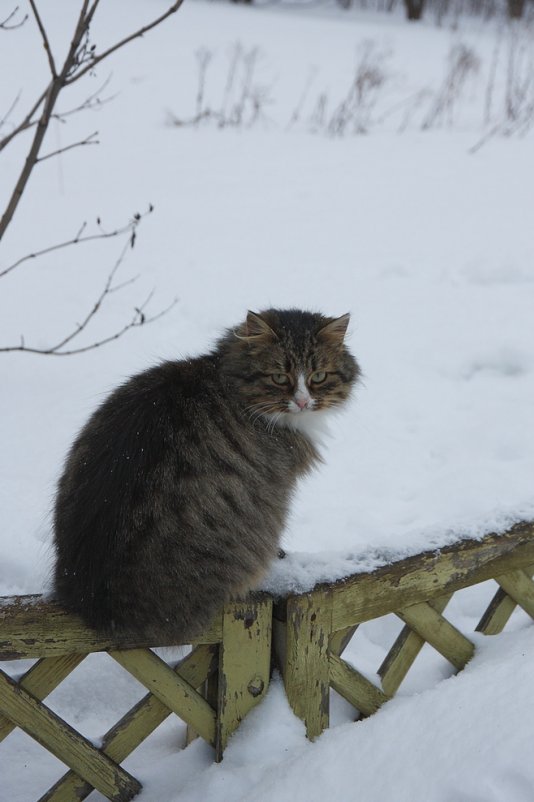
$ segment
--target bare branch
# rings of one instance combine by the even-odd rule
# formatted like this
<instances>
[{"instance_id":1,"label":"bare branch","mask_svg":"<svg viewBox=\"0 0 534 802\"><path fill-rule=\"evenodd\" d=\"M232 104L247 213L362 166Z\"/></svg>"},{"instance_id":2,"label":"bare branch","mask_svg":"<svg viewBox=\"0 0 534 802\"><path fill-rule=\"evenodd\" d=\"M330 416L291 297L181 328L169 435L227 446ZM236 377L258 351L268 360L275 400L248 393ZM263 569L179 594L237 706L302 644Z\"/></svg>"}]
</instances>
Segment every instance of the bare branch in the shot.
<instances>
[{"instance_id":1,"label":"bare branch","mask_svg":"<svg viewBox=\"0 0 534 802\"><path fill-rule=\"evenodd\" d=\"M35 4L35 0L29 0L30 5L43 40L43 45L47 55L53 79L57 77L57 72L53 55L47 33Z\"/></svg>"},{"instance_id":2,"label":"bare branch","mask_svg":"<svg viewBox=\"0 0 534 802\"><path fill-rule=\"evenodd\" d=\"M3 215L0 221L0 241L12 219L17 208L32 171L38 159L39 154L50 120L51 115L61 88L60 79L54 79L51 83L47 93L42 113L37 125L33 141L19 177L16 183Z\"/></svg>"},{"instance_id":3,"label":"bare branch","mask_svg":"<svg viewBox=\"0 0 534 802\"><path fill-rule=\"evenodd\" d=\"M7 135L2 139L0 139L0 152L8 145L11 140L23 131L37 124L37 121L32 121L33 117L46 97L49 87L47 87L42 93L32 107L22 122Z\"/></svg>"},{"instance_id":4,"label":"bare branch","mask_svg":"<svg viewBox=\"0 0 534 802\"><path fill-rule=\"evenodd\" d=\"M152 315L147 315L145 311L153 296L152 290L142 304L134 307L134 312L130 320L113 333L88 345L66 349L89 325L98 313L108 296L134 283L140 276L135 276L115 284L116 276L128 252L134 246L136 230L143 218L152 211L154 207L150 206L144 214L136 213L126 226L107 233L102 227L98 218L97 223L101 229L99 234L83 237L81 236L86 227L86 222L82 225L74 239L43 250L25 257L9 269L13 269L24 261L68 246L91 240L127 235L118 258L110 271L102 288L83 320L75 325L70 332L52 346L42 348L27 346L23 334L18 345L0 347L0 353L15 352L22 352L46 355L66 356L93 350L121 337L130 329L154 322L169 312L178 303L176 298L167 306Z\"/></svg>"},{"instance_id":5,"label":"bare branch","mask_svg":"<svg viewBox=\"0 0 534 802\"><path fill-rule=\"evenodd\" d=\"M0 120L0 129L6 124L10 116L16 107L19 101L21 96L20 90L11 104L8 108L4 115Z\"/></svg>"},{"instance_id":6,"label":"bare branch","mask_svg":"<svg viewBox=\"0 0 534 802\"><path fill-rule=\"evenodd\" d=\"M53 351L58 351L80 334L86 327L99 310L107 295L110 293L113 280L124 259L129 248L129 243L127 240L115 264L108 275L107 279L103 288L90 310L82 322L77 324L71 333L53 347Z\"/></svg>"},{"instance_id":7,"label":"bare branch","mask_svg":"<svg viewBox=\"0 0 534 802\"><path fill-rule=\"evenodd\" d=\"M38 161L41 148L51 120L55 113L55 106L61 91L66 86L76 81L115 51L154 28L178 10L184 0L177 0L159 17L118 42L99 55L94 54L94 46L89 45L89 27L99 4L99 0L83 0L76 24L70 47L60 73L55 72L48 87L21 124L7 137L0 141L0 149L6 145L16 134L35 125L35 133L27 157L0 221L0 240L1 240L15 213L33 169ZM42 103L43 107L38 121L32 119ZM43 39L47 36L41 23L40 27ZM31 8L35 8L34 1Z\"/></svg>"},{"instance_id":8,"label":"bare branch","mask_svg":"<svg viewBox=\"0 0 534 802\"><path fill-rule=\"evenodd\" d=\"M302 92L299 100L293 111L292 115L285 129L288 130L299 121L302 113L302 110L309 95L310 89L318 73L317 67L312 67L309 71L306 83Z\"/></svg>"},{"instance_id":9,"label":"bare branch","mask_svg":"<svg viewBox=\"0 0 534 802\"><path fill-rule=\"evenodd\" d=\"M177 0L159 17L113 45L99 55L95 53L95 46L90 43L90 26L101 0L82 0L68 52L60 69L56 65L49 38L37 7L38 0L29 0L30 7L41 35L43 46L47 55L51 76L51 80L20 123L8 134L0 139L0 152L19 134L29 129L35 129L25 161L0 221L0 240L11 222L35 165L40 162L77 147L96 144L97 131L79 141L42 155L41 150L52 118L62 122L77 111L96 108L112 98L103 99L99 96L109 82L109 78L77 107L62 112L56 110L57 101L63 89L80 78L113 53L158 25L179 9L183 0ZM145 215L152 212L152 205L144 214L136 213L126 225L107 232L97 217L97 233L86 234L87 225L83 222L73 238L28 254L0 271L0 278L5 277L27 261L80 243L126 235L122 249L102 288L84 318L73 326L71 330L53 345L42 347L28 346L22 334L17 345L0 347L0 353L19 352L60 356L76 354L95 349L119 338L131 329L153 322L169 312L178 299L150 316L146 310L152 298L152 291L140 306L134 306L132 317L117 330L103 338L77 348L75 342L88 328L101 309L109 295L122 291L137 280L137 276L117 282L116 277L129 249L135 246L138 226ZM6 123L19 101L20 95L17 96L0 122L0 128ZM0 25L4 29L20 26L11 24L18 10L18 6Z\"/></svg>"},{"instance_id":10,"label":"bare branch","mask_svg":"<svg viewBox=\"0 0 534 802\"><path fill-rule=\"evenodd\" d=\"M179 9L184 0L175 0L171 7L163 14L155 20L126 37L102 53L98 55L94 53L90 55L90 62L78 72L72 75L66 82L67 85L75 82L99 63L113 53L135 39L141 37L146 33L161 23ZM97 5L99 0L95 0L95 6Z\"/></svg>"},{"instance_id":11,"label":"bare branch","mask_svg":"<svg viewBox=\"0 0 534 802\"><path fill-rule=\"evenodd\" d=\"M57 112L52 115L52 118L61 122L64 122L66 118L78 112L90 110L100 110L101 107L115 99L119 95L116 93L104 98L100 97L101 93L105 90L110 83L112 75L111 73L96 91L91 94L81 103L77 106L65 111Z\"/></svg>"},{"instance_id":12,"label":"bare branch","mask_svg":"<svg viewBox=\"0 0 534 802\"><path fill-rule=\"evenodd\" d=\"M22 26L26 22L28 18L27 13L20 22L14 22L11 24L9 24L14 18L19 11L19 6L16 6L14 9L4 20L0 21L0 30L13 30Z\"/></svg>"},{"instance_id":13,"label":"bare branch","mask_svg":"<svg viewBox=\"0 0 534 802\"><path fill-rule=\"evenodd\" d=\"M99 233L88 235L84 237L82 235L87 226L86 221L81 225L74 238L61 243L55 244L26 255L15 262L6 268L0 271L0 278L4 277L21 265L28 261L71 246L92 241L106 239L114 238L126 233L130 234L127 241L131 241L131 236L143 218L152 213L154 207L150 204L147 211L141 214L137 213L126 225L106 232L101 225L100 219L96 219L100 230Z\"/></svg>"},{"instance_id":14,"label":"bare branch","mask_svg":"<svg viewBox=\"0 0 534 802\"><path fill-rule=\"evenodd\" d=\"M25 345L24 335L21 335L21 343L17 346L5 347L0 347L0 353L5 352L19 352L32 353L41 355L60 356L70 356L86 352L98 348L122 337L125 333L134 328L150 324L158 320L170 312L178 302L178 298L174 298L169 305L153 315L147 316L144 310L153 293L151 293L144 303L139 307L135 308L134 314L129 322L112 334L100 340L98 340L86 346L65 350L59 350L59 345L52 346L48 348L36 348Z\"/></svg>"},{"instance_id":15,"label":"bare branch","mask_svg":"<svg viewBox=\"0 0 534 802\"><path fill-rule=\"evenodd\" d=\"M118 93L105 97L100 96L110 83L112 75L111 73L96 91L89 95L84 101L77 106L64 111L56 112L51 115L51 119L54 119L60 122L65 122L68 117L78 112L98 110L104 105L110 102L116 98ZM0 139L0 151L9 144L11 140L24 130L31 128L38 124L38 120L32 120L33 115L46 95L45 91L25 118L17 127L2 139ZM0 119L0 129L6 123L10 115L18 103L20 98L20 93L19 93L2 119Z\"/></svg>"},{"instance_id":16,"label":"bare branch","mask_svg":"<svg viewBox=\"0 0 534 802\"><path fill-rule=\"evenodd\" d=\"M95 131L84 139L58 149L36 159L36 163L38 163L55 156L75 148L87 145L96 145L100 143L95 137L98 136L98 131Z\"/></svg>"},{"instance_id":17,"label":"bare branch","mask_svg":"<svg viewBox=\"0 0 534 802\"><path fill-rule=\"evenodd\" d=\"M219 128L252 126L260 120L267 120L264 110L270 101L269 87L263 86L257 83L255 73L260 52L257 48L245 49L238 41L229 53L226 79L220 104L217 109L205 103L205 90L208 72L213 56L213 52L204 48L197 50L196 54L198 77L195 115L190 118L179 118L171 112L166 112L169 124L180 127L193 125L197 126L204 121L214 121Z\"/></svg>"},{"instance_id":18,"label":"bare branch","mask_svg":"<svg viewBox=\"0 0 534 802\"><path fill-rule=\"evenodd\" d=\"M0 241L14 215L32 171L35 165L59 95L65 83L66 77L72 65L75 61L77 52L85 32L86 14L89 0L83 0L72 41L61 72L51 82L45 94L43 110L37 124L34 137L21 172L0 222Z\"/></svg>"},{"instance_id":19,"label":"bare branch","mask_svg":"<svg viewBox=\"0 0 534 802\"><path fill-rule=\"evenodd\" d=\"M121 290L125 287L136 283L139 278L141 274L137 274L129 279L125 280L119 284L115 285L109 289L110 294Z\"/></svg>"}]
</instances>

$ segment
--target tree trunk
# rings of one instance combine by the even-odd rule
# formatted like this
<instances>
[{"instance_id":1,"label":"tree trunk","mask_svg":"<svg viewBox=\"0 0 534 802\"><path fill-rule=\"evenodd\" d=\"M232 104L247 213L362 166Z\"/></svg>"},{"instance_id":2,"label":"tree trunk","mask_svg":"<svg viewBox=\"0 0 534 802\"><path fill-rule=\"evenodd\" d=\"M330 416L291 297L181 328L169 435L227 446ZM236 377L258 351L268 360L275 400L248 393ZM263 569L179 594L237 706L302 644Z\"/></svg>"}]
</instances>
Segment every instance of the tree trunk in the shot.
<instances>
[{"instance_id":1,"label":"tree trunk","mask_svg":"<svg viewBox=\"0 0 534 802\"><path fill-rule=\"evenodd\" d=\"M420 20L422 16L424 5L425 0L404 0L404 4L406 9L407 19L413 21ZM509 0L509 2L524 2L524 0Z\"/></svg>"},{"instance_id":2,"label":"tree trunk","mask_svg":"<svg viewBox=\"0 0 534 802\"><path fill-rule=\"evenodd\" d=\"M510 19L518 19L522 18L525 5L525 0L507 0L508 10L508 14Z\"/></svg>"}]
</instances>

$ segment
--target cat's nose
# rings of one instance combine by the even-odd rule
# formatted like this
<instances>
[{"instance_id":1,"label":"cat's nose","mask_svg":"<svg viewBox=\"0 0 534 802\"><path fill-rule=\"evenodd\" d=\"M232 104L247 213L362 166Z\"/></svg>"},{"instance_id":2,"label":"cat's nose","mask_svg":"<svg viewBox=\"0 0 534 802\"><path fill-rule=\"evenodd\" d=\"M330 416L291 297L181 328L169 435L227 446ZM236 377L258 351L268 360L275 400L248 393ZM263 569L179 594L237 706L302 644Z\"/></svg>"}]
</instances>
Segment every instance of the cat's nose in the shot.
<instances>
[{"instance_id":1,"label":"cat's nose","mask_svg":"<svg viewBox=\"0 0 534 802\"><path fill-rule=\"evenodd\" d=\"M304 398L299 398L295 397L295 402L299 408L301 410L307 407L308 403L308 399Z\"/></svg>"}]
</instances>

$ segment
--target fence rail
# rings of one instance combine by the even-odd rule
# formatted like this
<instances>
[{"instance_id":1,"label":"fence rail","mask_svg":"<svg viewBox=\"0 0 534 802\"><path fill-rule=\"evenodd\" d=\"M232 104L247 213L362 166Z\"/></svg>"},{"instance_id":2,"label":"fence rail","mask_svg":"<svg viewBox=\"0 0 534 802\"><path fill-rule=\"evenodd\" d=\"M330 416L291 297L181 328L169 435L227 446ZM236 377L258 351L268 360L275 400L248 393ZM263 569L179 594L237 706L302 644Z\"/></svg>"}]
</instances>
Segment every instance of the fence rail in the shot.
<instances>
[{"instance_id":1,"label":"fence rail","mask_svg":"<svg viewBox=\"0 0 534 802\"><path fill-rule=\"evenodd\" d=\"M462 669L474 654L474 646L470 639L444 617L443 612L456 591L493 578L499 586L488 608L483 613L476 630L488 634L499 634L518 604L534 619L534 583L531 578L534 567L534 523L517 524L503 535L491 535L479 540L467 540L441 550L419 554L372 572L359 574L336 584L319 586L310 593L290 597L275 607L273 643L283 675L288 699L295 713L305 722L308 738L316 738L329 725L329 689L333 688L352 704L362 716L370 715L395 694L425 643L430 644L458 670ZM377 672L381 683L373 683L340 657L359 625L391 613L395 614L406 624Z\"/></svg>"},{"instance_id":2,"label":"fence rail","mask_svg":"<svg viewBox=\"0 0 534 802\"><path fill-rule=\"evenodd\" d=\"M0 742L18 726L69 767L69 771L41 798L40 802L70 802L83 799L96 787L107 799L119 802L133 798L141 788L140 783L120 766L121 762L173 712L189 725L189 738L200 736L214 747L216 760L220 760L229 738L242 719L265 695L269 682L271 651L272 600L265 595L255 599L227 604L208 629L193 645L193 651L174 666L170 666L149 648L152 644L130 638L104 638L82 624L80 619L38 596L0 598L0 662L34 657L39 659L17 682L0 669ZM101 748L97 748L42 702L90 653L104 651L148 689L149 693L121 718L104 736Z\"/></svg>"},{"instance_id":3,"label":"fence rail","mask_svg":"<svg viewBox=\"0 0 534 802\"><path fill-rule=\"evenodd\" d=\"M140 791L140 783L120 766L127 756L172 713L188 723L188 741L200 736L214 747L216 761L221 759L229 738L246 714L264 697L270 680L271 646L283 675L288 699L295 713L305 722L308 737L315 738L329 725L329 696L332 687L354 706L359 717L373 714L397 691L425 643L435 648L459 671L474 654L474 643L444 616L447 605L457 590L494 578L497 590L476 629L488 635L501 632L518 604L534 619L534 522L515 525L505 534L464 541L440 550L424 553L333 584L317 586L312 592L288 597L274 605L266 594L226 605L183 660L170 666L148 647L155 645L135 638L106 638L84 626L80 619L39 596L8 597L0 599L0 662L36 657L37 662L17 680L0 669L0 742L18 726L67 765L68 772L42 796L40 802L69 802L84 799L96 788L109 800L129 800ZM148 689L148 693L105 734L99 749L44 704L45 699L92 652L104 652ZM341 656L360 624L394 612L405 624L377 672L377 682L372 682Z\"/></svg>"}]
</instances>

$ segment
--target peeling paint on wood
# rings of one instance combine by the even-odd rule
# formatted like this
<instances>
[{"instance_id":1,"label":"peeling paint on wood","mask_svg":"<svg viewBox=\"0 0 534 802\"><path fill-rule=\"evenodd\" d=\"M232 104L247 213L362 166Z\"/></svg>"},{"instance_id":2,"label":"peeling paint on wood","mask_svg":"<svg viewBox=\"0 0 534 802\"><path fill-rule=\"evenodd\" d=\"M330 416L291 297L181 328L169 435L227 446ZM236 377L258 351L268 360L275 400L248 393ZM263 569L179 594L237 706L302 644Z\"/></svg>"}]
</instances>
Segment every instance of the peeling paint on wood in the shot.
<instances>
[{"instance_id":1,"label":"peeling paint on wood","mask_svg":"<svg viewBox=\"0 0 534 802\"><path fill-rule=\"evenodd\" d=\"M148 643L146 636L137 638L130 636L104 635L86 626L78 616L66 612L54 602L45 600L42 596L0 597L0 660L10 660L23 658L50 657L66 654L95 652L113 649L129 649L153 646L177 645L177 641L170 639L166 642ZM220 641L222 634L222 612L214 620L209 628L194 642L215 643Z\"/></svg>"},{"instance_id":2,"label":"peeling paint on wood","mask_svg":"<svg viewBox=\"0 0 534 802\"><path fill-rule=\"evenodd\" d=\"M357 575L331 586L333 590L333 626L335 630L378 617L405 606L432 599L518 568L524 568L534 563L534 522L514 525L507 533L500 535L489 535L481 540L467 540L437 551L424 553L381 568L376 571ZM316 587L317 592L325 586Z\"/></svg>"},{"instance_id":3,"label":"peeling paint on wood","mask_svg":"<svg viewBox=\"0 0 534 802\"><path fill-rule=\"evenodd\" d=\"M249 711L264 698L269 682L273 622L276 658L283 672L288 699L295 713L305 722L308 738L316 738L329 724L329 687L337 691L366 716L374 712L394 694L426 641L461 670L474 652L473 644L442 615L448 600L456 590L494 577L500 586L476 629L487 634L499 633L518 604L534 618L534 523L522 523L502 535L490 535L479 541L465 541L440 551L424 553L384 568L277 602L274 623L271 599L263 594L229 603L216 617L211 627L196 642L199 646L173 669L147 648L154 645L142 639L106 637L84 626L81 620L38 596L0 598L0 659L41 658L16 682L0 672L0 741L18 725L72 767L42 798L40 802L70 802L87 797L95 787L111 800L129 800L141 786L118 765L173 711L216 748L216 760L220 760L229 738ZM106 651L151 691L105 735L100 751L41 703L90 652ZM340 657L359 623L395 612L406 624L380 668L382 690Z\"/></svg>"},{"instance_id":4,"label":"peeling paint on wood","mask_svg":"<svg viewBox=\"0 0 534 802\"><path fill-rule=\"evenodd\" d=\"M329 641L332 634L332 596L329 590L316 592L288 599L287 608L286 639L286 653L284 679L288 699L295 714L305 722L307 737L313 740L329 725L329 696L330 674L328 656Z\"/></svg>"},{"instance_id":5,"label":"peeling paint on wood","mask_svg":"<svg viewBox=\"0 0 534 802\"><path fill-rule=\"evenodd\" d=\"M230 737L247 713L262 700L268 688L270 671L272 630L272 599L266 597L256 602L237 601L227 604L224 609L222 628L222 640L219 650L217 728L216 743L216 761L220 760Z\"/></svg>"}]
</instances>

